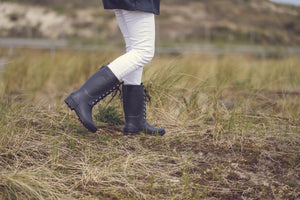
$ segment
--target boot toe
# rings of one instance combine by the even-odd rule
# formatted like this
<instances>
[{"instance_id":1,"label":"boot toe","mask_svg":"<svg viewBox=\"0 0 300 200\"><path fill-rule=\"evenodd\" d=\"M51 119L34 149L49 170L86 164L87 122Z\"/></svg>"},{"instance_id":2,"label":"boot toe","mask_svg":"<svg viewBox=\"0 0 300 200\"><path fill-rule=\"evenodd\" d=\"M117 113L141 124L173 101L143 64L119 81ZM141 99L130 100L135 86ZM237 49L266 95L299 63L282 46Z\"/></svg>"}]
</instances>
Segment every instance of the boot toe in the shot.
<instances>
[{"instance_id":1,"label":"boot toe","mask_svg":"<svg viewBox=\"0 0 300 200\"><path fill-rule=\"evenodd\" d=\"M71 110L74 110L80 122L91 132L95 133L97 130L97 128L92 119L91 112L92 114L92 111L88 104L83 104L85 103L80 104L75 100L74 99L71 93L65 100L65 102Z\"/></svg>"},{"instance_id":2,"label":"boot toe","mask_svg":"<svg viewBox=\"0 0 300 200\"><path fill-rule=\"evenodd\" d=\"M82 119L80 117L78 118L79 120L84 126L85 127L91 132L95 133L97 130L97 128L94 123L92 123L89 121Z\"/></svg>"},{"instance_id":3,"label":"boot toe","mask_svg":"<svg viewBox=\"0 0 300 200\"><path fill-rule=\"evenodd\" d=\"M75 109L75 111L77 115L80 122L91 132L95 133L97 130L97 128L92 119L92 118L88 112L86 112L83 114L81 113L79 109Z\"/></svg>"},{"instance_id":4,"label":"boot toe","mask_svg":"<svg viewBox=\"0 0 300 200\"><path fill-rule=\"evenodd\" d=\"M158 134L158 135L162 136L166 133L165 130L166 129L160 128L159 128L157 132Z\"/></svg>"}]
</instances>

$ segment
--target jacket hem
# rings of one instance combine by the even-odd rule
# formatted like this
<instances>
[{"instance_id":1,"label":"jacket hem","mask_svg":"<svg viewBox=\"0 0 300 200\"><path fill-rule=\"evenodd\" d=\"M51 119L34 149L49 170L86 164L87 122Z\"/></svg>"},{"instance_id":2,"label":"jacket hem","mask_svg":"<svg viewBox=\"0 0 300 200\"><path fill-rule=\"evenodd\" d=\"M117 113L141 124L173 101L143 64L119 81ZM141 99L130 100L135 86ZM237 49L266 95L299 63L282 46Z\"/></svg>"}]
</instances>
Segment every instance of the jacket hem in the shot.
<instances>
[{"instance_id":1,"label":"jacket hem","mask_svg":"<svg viewBox=\"0 0 300 200\"><path fill-rule=\"evenodd\" d=\"M158 15L161 13L157 10L142 9L136 8L130 8L114 7L110 7L104 6L104 9L109 10L115 9L119 9L131 11L139 11L152 13L156 15Z\"/></svg>"}]
</instances>

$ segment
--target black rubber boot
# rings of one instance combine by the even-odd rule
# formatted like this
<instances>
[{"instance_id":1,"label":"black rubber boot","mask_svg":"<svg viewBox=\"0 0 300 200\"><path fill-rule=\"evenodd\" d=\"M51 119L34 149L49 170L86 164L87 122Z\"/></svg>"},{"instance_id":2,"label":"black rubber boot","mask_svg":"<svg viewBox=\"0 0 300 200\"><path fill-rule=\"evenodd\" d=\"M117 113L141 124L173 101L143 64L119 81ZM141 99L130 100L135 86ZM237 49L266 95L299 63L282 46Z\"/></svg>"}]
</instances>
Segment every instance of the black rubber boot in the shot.
<instances>
[{"instance_id":1,"label":"black rubber boot","mask_svg":"<svg viewBox=\"0 0 300 200\"><path fill-rule=\"evenodd\" d=\"M92 116L92 110L93 106L97 104L101 100L113 91L119 88L121 83L113 73L106 65L100 69L87 80L81 87L81 88L73 92L65 99L65 103L68 105L70 109L75 111L81 122L88 130L92 132L96 132L97 128L93 121Z\"/></svg>"},{"instance_id":2,"label":"black rubber boot","mask_svg":"<svg viewBox=\"0 0 300 200\"><path fill-rule=\"evenodd\" d=\"M158 128L154 127L147 122L146 117L146 104L145 106L146 98L146 91L143 84L140 85L123 85L123 105L125 116L124 136L125 135L134 135L138 134L142 132L149 135L161 135L161 136L165 134L165 130L162 128Z\"/></svg>"}]
</instances>

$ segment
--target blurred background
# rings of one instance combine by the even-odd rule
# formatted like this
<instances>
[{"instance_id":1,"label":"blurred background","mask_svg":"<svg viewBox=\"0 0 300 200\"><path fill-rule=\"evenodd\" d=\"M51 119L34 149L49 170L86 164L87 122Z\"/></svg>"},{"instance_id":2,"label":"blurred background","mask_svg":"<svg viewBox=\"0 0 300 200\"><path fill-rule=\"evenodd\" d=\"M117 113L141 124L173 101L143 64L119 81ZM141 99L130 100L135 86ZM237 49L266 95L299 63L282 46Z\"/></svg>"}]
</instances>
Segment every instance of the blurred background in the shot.
<instances>
[{"instance_id":1,"label":"blurred background","mask_svg":"<svg viewBox=\"0 0 300 200\"><path fill-rule=\"evenodd\" d=\"M161 15L156 17L157 47L157 52L170 53L200 52L207 51L216 54L224 54L233 53L237 54L248 53L255 53L262 57L281 56L292 54L299 54L300 36L300 9L298 0L209 0L161 0ZM116 20L112 11L102 9L102 0L91 0L87 1L79 0L1 0L0 5L0 46L9 48L12 55L14 48L20 47L41 48L49 49L54 53L56 49L65 48L91 50L98 50L114 47L118 48L123 46L123 40Z\"/></svg>"},{"instance_id":2,"label":"blurred background","mask_svg":"<svg viewBox=\"0 0 300 200\"><path fill-rule=\"evenodd\" d=\"M161 0L161 15L156 16L156 57L143 69L143 82L152 100L147 105L147 119L157 127L164 127L168 133L163 137L122 137L123 128L124 118L121 98L108 97L92 109L99 130L96 134L88 132L77 119L75 112L71 112L63 101L71 92L78 88L100 67L124 53L124 42L113 11L103 9L102 0L0 0L0 199L54 199L118 199L225 199L229 200L252 199L299 199L300 189L300 7L300 0L182 0Z\"/></svg>"}]
</instances>

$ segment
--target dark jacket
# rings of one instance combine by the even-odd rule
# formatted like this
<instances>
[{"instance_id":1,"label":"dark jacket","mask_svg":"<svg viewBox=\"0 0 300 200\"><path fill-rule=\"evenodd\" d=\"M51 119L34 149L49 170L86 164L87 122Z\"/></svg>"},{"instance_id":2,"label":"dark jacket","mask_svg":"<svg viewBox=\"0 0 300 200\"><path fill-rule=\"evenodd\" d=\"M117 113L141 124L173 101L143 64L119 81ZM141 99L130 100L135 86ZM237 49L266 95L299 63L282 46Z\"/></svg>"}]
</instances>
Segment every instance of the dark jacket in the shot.
<instances>
[{"instance_id":1,"label":"dark jacket","mask_svg":"<svg viewBox=\"0 0 300 200\"><path fill-rule=\"evenodd\" d=\"M103 1L104 9L120 9L136 11L140 11L149 12L159 15L160 11L160 0L101 0Z\"/></svg>"}]
</instances>

